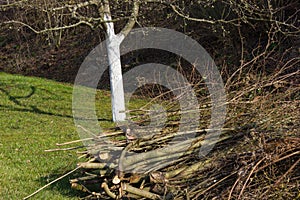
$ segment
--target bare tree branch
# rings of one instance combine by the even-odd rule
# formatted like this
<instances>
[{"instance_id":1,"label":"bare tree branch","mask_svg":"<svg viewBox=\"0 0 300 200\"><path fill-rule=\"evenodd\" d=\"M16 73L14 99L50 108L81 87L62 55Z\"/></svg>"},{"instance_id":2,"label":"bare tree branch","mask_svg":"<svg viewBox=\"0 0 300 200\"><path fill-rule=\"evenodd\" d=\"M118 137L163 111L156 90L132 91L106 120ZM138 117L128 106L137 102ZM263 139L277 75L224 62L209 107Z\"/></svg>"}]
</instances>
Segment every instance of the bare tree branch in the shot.
<instances>
[{"instance_id":1,"label":"bare tree branch","mask_svg":"<svg viewBox=\"0 0 300 200\"><path fill-rule=\"evenodd\" d=\"M32 31L37 34L39 34L51 31L55 31L67 29L76 27L83 24L90 26L92 28L94 28L94 26L90 23L86 21L80 21L74 24L64 26L60 27L55 27L47 29L39 30L37 30L31 26L23 22L19 21L12 20L10 21L5 22L2 24L18 24L24 26L28 28Z\"/></svg>"},{"instance_id":2,"label":"bare tree branch","mask_svg":"<svg viewBox=\"0 0 300 200\"><path fill-rule=\"evenodd\" d=\"M238 26L238 24L234 24L234 22L238 21L238 19L228 20L230 21L222 20L212 20L204 19L189 17L189 16L184 14L180 12L176 6L171 4L172 5L170 5L174 12L181 17L188 20L193 21L202 22L210 24L223 23L231 23L237 26Z\"/></svg>"},{"instance_id":3,"label":"bare tree branch","mask_svg":"<svg viewBox=\"0 0 300 200\"><path fill-rule=\"evenodd\" d=\"M138 17L139 9L139 4L140 4L139 0L134 0L134 3L132 11L131 18L130 18L125 26L120 33L124 35L125 37L128 34L133 27L136 21L137 15Z\"/></svg>"}]
</instances>

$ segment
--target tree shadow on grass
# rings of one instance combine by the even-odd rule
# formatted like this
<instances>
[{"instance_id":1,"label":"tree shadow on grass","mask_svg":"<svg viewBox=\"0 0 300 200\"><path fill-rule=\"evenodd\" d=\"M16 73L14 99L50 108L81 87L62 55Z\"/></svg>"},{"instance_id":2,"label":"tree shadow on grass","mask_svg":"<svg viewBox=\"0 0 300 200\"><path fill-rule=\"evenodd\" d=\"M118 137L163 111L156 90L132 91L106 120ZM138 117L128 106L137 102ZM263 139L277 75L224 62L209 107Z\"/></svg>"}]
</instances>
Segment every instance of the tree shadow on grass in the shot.
<instances>
[{"instance_id":1,"label":"tree shadow on grass","mask_svg":"<svg viewBox=\"0 0 300 200\"><path fill-rule=\"evenodd\" d=\"M38 108L37 106L33 105L25 105L20 102L19 99L27 99L34 95L36 91L36 87L32 86L30 86L30 90L31 90L27 95L21 96L14 96L9 93L9 91L2 88L0 88L0 91L6 95L10 101L16 105L17 106L21 106L24 108L19 108L14 106L2 105L0 105L0 110L9 109L7 110L22 112L28 112L41 114L55 116L70 118L73 118L73 116L64 114L59 114L51 112L44 111Z\"/></svg>"},{"instance_id":2,"label":"tree shadow on grass","mask_svg":"<svg viewBox=\"0 0 300 200\"><path fill-rule=\"evenodd\" d=\"M17 108L13 106L9 106L3 105L0 104L0 110L4 110L7 109L13 111L24 112L28 112L41 114L53 116L64 117L68 118L72 118L74 117L70 115L66 115L64 114L65 115L49 112L43 111L35 106L30 106L30 108Z\"/></svg>"},{"instance_id":3,"label":"tree shadow on grass","mask_svg":"<svg viewBox=\"0 0 300 200\"><path fill-rule=\"evenodd\" d=\"M11 95L9 91L2 88L0 88L0 92L4 93L8 98L15 106L11 105L1 105L0 103L0 110L7 110L21 112L25 112L36 113L45 115L62 117L67 118L73 118L73 116L72 115L62 114L45 111L39 108L35 105L26 105L21 103L19 99L27 99L33 96L36 92L36 87L32 86L30 86L30 90L32 90L27 94L23 96L15 96ZM98 121L104 121L111 122L112 120L113 119L99 118Z\"/></svg>"},{"instance_id":4,"label":"tree shadow on grass","mask_svg":"<svg viewBox=\"0 0 300 200\"><path fill-rule=\"evenodd\" d=\"M9 99L11 101L15 104L21 106L22 106L22 105L18 99L30 98L34 93L35 95L36 89L36 87L32 86L30 86L30 90L31 89L30 93L24 96L13 96L6 90L2 88L0 88L0 91L4 93Z\"/></svg>"}]
</instances>

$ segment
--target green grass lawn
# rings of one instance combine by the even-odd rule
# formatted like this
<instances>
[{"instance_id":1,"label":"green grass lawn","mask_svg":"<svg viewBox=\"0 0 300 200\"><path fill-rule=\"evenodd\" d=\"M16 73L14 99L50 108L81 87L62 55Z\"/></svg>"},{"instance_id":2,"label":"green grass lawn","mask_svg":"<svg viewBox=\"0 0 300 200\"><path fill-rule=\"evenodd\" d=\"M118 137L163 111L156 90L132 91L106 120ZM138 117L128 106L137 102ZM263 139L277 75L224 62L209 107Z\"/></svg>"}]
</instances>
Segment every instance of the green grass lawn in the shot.
<instances>
[{"instance_id":1,"label":"green grass lawn","mask_svg":"<svg viewBox=\"0 0 300 200\"><path fill-rule=\"evenodd\" d=\"M56 148L56 143L58 143L80 139L75 129L72 114L72 85L59 83L45 79L28 77L0 73L0 199L21 199L58 177L75 168L78 161L77 156L75 151L46 152L43 150ZM47 188L36 195L31 199L78 199L79 194L75 191L71 189L68 181L70 177L67 177ZM101 115L103 126L111 126L110 98L108 92L101 91L97 99L99 105L107 105L101 107Z\"/></svg>"}]
</instances>

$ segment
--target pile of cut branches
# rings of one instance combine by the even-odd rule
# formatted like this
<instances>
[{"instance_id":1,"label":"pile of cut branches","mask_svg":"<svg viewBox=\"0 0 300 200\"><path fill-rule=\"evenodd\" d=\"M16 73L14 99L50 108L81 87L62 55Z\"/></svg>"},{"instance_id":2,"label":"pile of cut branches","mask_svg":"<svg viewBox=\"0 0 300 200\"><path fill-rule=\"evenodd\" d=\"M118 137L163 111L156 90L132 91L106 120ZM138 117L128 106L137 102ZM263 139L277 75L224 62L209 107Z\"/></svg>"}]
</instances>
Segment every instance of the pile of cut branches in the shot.
<instances>
[{"instance_id":1,"label":"pile of cut branches","mask_svg":"<svg viewBox=\"0 0 300 200\"><path fill-rule=\"evenodd\" d=\"M168 112L168 121L165 127L159 132L154 128L147 133L137 133L145 136L138 139L125 138L126 130L115 128L103 133L99 137L91 138L92 142L87 151L81 152L81 157L86 157L88 161L79 163L80 173L75 178L70 180L72 188L86 192L88 199L215 199L284 199L288 195L290 199L299 198L300 154L299 120L300 112L294 109L300 106L298 100L276 107L265 107L264 112L259 111L260 115L255 112L256 103L249 104L245 107L241 104L238 116L234 115L235 109L228 110L230 117L227 121L217 142L209 144L209 140L203 140L208 132L216 130L198 129L192 133L188 131L180 131L177 126L175 112ZM204 157L198 156L202 145L215 145L211 152ZM147 124L147 118L140 117L135 122ZM102 141L103 135L109 139L109 143ZM272 119L265 120L272 110ZM283 117L282 112L291 114ZM131 112L139 113L138 109ZM173 140L176 133L177 139ZM128 125L128 130L132 126Z\"/></svg>"},{"instance_id":2,"label":"pile of cut branches","mask_svg":"<svg viewBox=\"0 0 300 200\"><path fill-rule=\"evenodd\" d=\"M212 113L212 104L209 97L201 84L194 85L198 100L201 104L197 110L188 104L184 110L180 107L178 100L187 96L184 92L176 99L168 92L158 91L160 95L156 97L150 97L151 101L145 106L131 109L128 114L128 123L111 129L106 130L99 135L92 133L93 137L63 144L68 145L84 141L86 149L79 153L83 161L75 168L80 171L70 180L71 188L85 192L87 199L248 199L299 199L300 171L300 134L299 85L286 85L285 76L275 72L275 75L253 83L239 82L239 84L247 84L244 90L230 91L226 102L227 110L227 115L224 125L218 129L210 128ZM282 88L286 88L284 93L279 89L268 89L273 80L283 84ZM299 69L287 76L292 78L299 75ZM75 149L78 147L66 147L65 150ZM215 132L219 132L218 137L213 137ZM90 132L83 127L79 127L84 131ZM210 151L203 154L207 148Z\"/></svg>"}]
</instances>

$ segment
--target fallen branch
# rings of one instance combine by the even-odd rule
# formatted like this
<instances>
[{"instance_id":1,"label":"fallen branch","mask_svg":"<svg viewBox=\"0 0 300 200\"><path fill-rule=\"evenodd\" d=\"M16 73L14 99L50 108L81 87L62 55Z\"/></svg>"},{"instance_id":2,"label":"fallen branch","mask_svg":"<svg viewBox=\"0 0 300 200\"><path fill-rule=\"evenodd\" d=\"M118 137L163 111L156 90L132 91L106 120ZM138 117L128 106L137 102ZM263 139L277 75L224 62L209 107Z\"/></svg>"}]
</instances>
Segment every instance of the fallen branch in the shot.
<instances>
[{"instance_id":1,"label":"fallen branch","mask_svg":"<svg viewBox=\"0 0 300 200\"><path fill-rule=\"evenodd\" d=\"M150 199L155 200L163 199L164 198L156 194L152 193L148 191L142 190L134 187L126 183L122 183L121 186L122 184L122 190L124 190L125 191L139 196L142 197Z\"/></svg>"},{"instance_id":2,"label":"fallen branch","mask_svg":"<svg viewBox=\"0 0 300 200\"><path fill-rule=\"evenodd\" d=\"M58 181L71 174L82 167L79 166L69 172L52 181L44 186L37 190L31 194L23 198L23 200L29 199L30 198L38 193L47 187Z\"/></svg>"}]
</instances>

